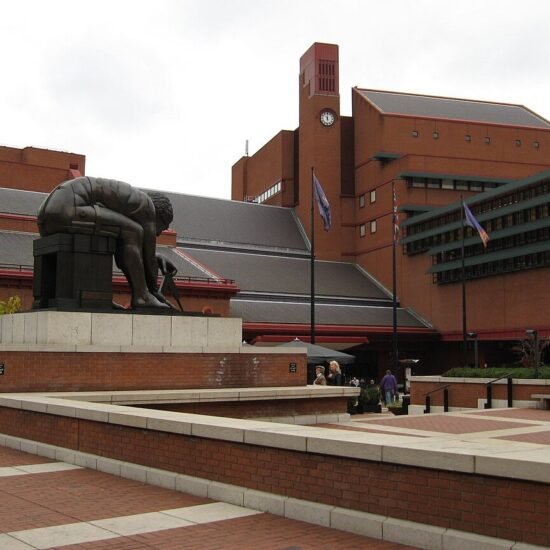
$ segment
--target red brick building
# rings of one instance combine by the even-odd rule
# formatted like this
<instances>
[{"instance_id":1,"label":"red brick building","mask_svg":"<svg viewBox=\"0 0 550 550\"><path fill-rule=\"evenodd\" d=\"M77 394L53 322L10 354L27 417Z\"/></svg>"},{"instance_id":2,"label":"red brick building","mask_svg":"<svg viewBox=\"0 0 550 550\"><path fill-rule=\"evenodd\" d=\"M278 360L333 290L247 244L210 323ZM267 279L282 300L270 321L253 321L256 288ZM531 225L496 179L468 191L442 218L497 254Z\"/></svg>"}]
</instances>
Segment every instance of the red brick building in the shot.
<instances>
[{"instance_id":1,"label":"red brick building","mask_svg":"<svg viewBox=\"0 0 550 550\"><path fill-rule=\"evenodd\" d=\"M315 216L316 258L354 263L367 271L388 290L392 288L393 195L394 187L401 230L397 258L397 296L401 306L411 308L439 332L443 341L462 341L461 274L444 277L437 275L443 268L432 269L433 262L442 262L441 253L455 260L460 257L460 200L463 196L492 237L487 250L480 250L479 240L467 229L467 307L468 331L477 333L479 339L496 344L482 348L488 361L501 362L500 343L524 337L526 328L550 336L550 304L545 287L549 270L543 259L516 261L514 268L503 267L501 262L523 256L524 242L537 243L535 254L543 254L548 236L541 228L548 216L547 172L550 167L550 122L521 105L352 88L352 116L341 115L340 106L338 45L315 43L300 59L299 90L299 126L293 131L283 130L251 157L242 157L232 168L232 198L294 208L307 235L310 231L311 169L315 170L331 205L333 228L324 233L320 216ZM484 275L474 274L474 265L501 263L485 270ZM444 357L455 349L452 344L439 348ZM523 236L510 242L510 229ZM534 207L530 203L534 195L542 197ZM525 224L537 222L537 229Z\"/></svg>"}]
</instances>

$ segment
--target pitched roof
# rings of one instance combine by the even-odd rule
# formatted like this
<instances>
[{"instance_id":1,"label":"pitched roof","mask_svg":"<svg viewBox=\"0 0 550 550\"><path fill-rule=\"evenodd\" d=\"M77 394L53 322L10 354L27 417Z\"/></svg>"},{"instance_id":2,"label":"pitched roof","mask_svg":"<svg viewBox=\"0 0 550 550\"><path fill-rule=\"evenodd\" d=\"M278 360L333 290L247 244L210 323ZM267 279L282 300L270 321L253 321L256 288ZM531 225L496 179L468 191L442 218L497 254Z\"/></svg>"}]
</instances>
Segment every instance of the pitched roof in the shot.
<instances>
[{"instance_id":1,"label":"pitched roof","mask_svg":"<svg viewBox=\"0 0 550 550\"><path fill-rule=\"evenodd\" d=\"M362 89L356 88L357 91L383 113L388 114L400 114L421 117L450 119L500 124L515 126L526 126L550 129L550 122L522 105L491 102L403 93Z\"/></svg>"},{"instance_id":2,"label":"pitched roof","mask_svg":"<svg viewBox=\"0 0 550 550\"><path fill-rule=\"evenodd\" d=\"M48 194L46 193L29 191L6 188L0 188L0 213L4 213L24 215L36 215L39 207Z\"/></svg>"},{"instance_id":3,"label":"pitched roof","mask_svg":"<svg viewBox=\"0 0 550 550\"><path fill-rule=\"evenodd\" d=\"M310 291L310 260L304 258L282 257L281 256L180 247L183 251L225 278L234 279L241 291L308 295ZM316 292L319 296L354 297L388 300L389 296L353 264L341 262L316 261Z\"/></svg>"},{"instance_id":4,"label":"pitched roof","mask_svg":"<svg viewBox=\"0 0 550 550\"><path fill-rule=\"evenodd\" d=\"M243 322L287 324L310 324L310 303L283 301L269 301L251 300L237 297L231 299L231 315L242 318ZM316 303L315 309L316 313L316 322L321 325L370 326L393 327L393 312L391 306L362 306L350 304L332 304ZM406 310L400 308L397 312L398 318L398 324L400 328L408 327L427 328L424 324Z\"/></svg>"},{"instance_id":5,"label":"pitched roof","mask_svg":"<svg viewBox=\"0 0 550 550\"><path fill-rule=\"evenodd\" d=\"M166 193L172 203L174 211L174 220L171 226L178 234L178 241L193 241L203 243L220 243L287 250L298 250L305 251L307 247L292 209L258 204L189 195Z\"/></svg>"}]
</instances>

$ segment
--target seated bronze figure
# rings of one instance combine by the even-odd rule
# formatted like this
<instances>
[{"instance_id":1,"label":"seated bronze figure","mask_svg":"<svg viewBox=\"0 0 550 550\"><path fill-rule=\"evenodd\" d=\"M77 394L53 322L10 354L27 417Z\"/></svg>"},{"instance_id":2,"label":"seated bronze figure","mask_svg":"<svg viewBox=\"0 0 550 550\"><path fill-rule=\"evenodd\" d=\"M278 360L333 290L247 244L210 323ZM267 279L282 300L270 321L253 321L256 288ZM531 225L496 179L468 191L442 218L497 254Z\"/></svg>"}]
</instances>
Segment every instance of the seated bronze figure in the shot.
<instances>
[{"instance_id":1,"label":"seated bronze figure","mask_svg":"<svg viewBox=\"0 0 550 550\"><path fill-rule=\"evenodd\" d=\"M168 198L161 193L150 191L145 192L126 183L110 179L87 177L80 177L63 183L53 190L41 206L38 213L38 224L41 237L61 233L92 235L116 238L115 262L125 275L131 287L133 308L168 308L165 298L157 289L157 279L158 267L156 253L156 237L169 226L173 218L172 206Z\"/></svg>"}]
</instances>

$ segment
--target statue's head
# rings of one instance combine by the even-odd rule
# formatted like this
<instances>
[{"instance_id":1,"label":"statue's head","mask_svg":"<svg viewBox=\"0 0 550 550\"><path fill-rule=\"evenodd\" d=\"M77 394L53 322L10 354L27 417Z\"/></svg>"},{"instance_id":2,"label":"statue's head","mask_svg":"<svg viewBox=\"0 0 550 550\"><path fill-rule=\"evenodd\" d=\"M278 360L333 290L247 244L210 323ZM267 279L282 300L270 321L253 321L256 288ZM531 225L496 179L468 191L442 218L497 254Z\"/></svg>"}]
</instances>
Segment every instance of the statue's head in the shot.
<instances>
[{"instance_id":1,"label":"statue's head","mask_svg":"<svg viewBox=\"0 0 550 550\"><path fill-rule=\"evenodd\" d=\"M173 209L170 201L167 196L159 192L147 190L146 193L151 199L155 208L156 217L157 235L158 235L168 228L173 219Z\"/></svg>"}]
</instances>

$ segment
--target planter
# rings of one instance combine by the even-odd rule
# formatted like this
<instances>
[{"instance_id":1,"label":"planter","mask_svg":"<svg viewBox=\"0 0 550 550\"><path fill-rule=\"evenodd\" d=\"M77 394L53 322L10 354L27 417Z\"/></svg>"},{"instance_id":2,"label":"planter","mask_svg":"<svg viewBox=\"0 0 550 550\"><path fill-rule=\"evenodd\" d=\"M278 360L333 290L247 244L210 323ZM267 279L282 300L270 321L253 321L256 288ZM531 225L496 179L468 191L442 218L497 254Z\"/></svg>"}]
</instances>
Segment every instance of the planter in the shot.
<instances>
[{"instance_id":1,"label":"planter","mask_svg":"<svg viewBox=\"0 0 550 550\"><path fill-rule=\"evenodd\" d=\"M364 412L375 413L381 413L382 409L381 405L379 404L367 404L363 406L363 408Z\"/></svg>"},{"instance_id":2,"label":"planter","mask_svg":"<svg viewBox=\"0 0 550 550\"><path fill-rule=\"evenodd\" d=\"M402 407L388 407L388 411L397 416L402 415L406 415L408 412L405 408L401 406Z\"/></svg>"}]
</instances>

